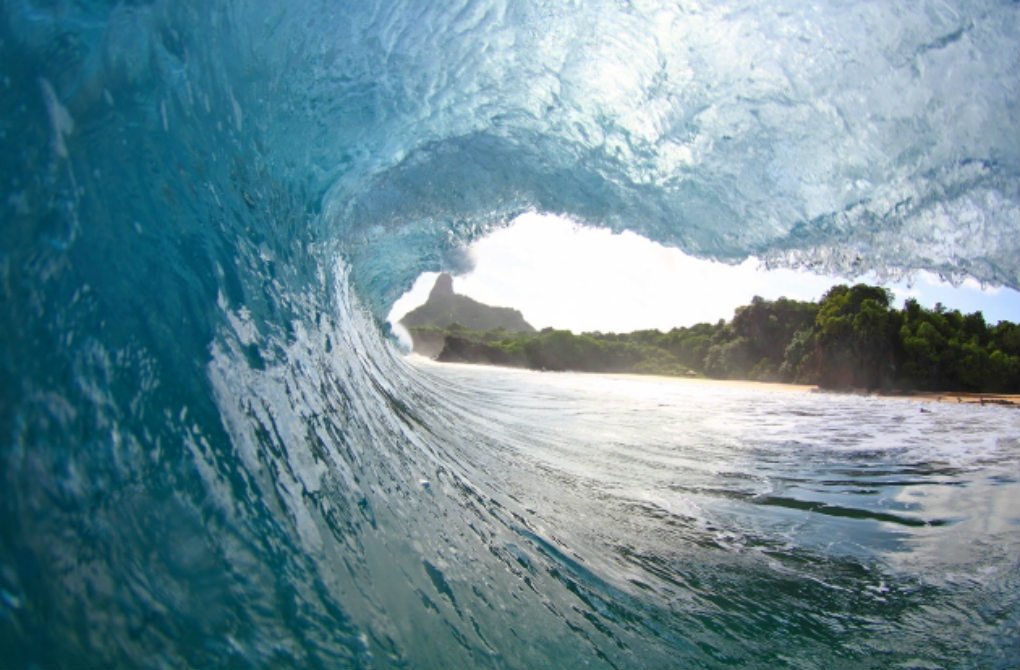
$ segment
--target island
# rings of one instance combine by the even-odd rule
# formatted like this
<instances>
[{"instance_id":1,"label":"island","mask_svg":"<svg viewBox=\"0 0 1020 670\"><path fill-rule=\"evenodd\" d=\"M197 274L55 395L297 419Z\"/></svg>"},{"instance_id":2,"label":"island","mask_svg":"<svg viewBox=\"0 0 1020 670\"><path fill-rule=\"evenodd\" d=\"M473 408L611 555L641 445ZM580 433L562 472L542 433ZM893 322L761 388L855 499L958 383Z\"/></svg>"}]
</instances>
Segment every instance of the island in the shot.
<instances>
[{"instance_id":1,"label":"island","mask_svg":"<svg viewBox=\"0 0 1020 670\"><path fill-rule=\"evenodd\" d=\"M454 292L452 276L442 272L438 277L425 303L407 313L399 322L412 336L412 347L415 352L435 359L446 346L446 328L466 329L478 332L490 331L509 333L534 333L535 329L526 321L520 311L511 308L490 306Z\"/></svg>"},{"instance_id":2,"label":"island","mask_svg":"<svg viewBox=\"0 0 1020 670\"><path fill-rule=\"evenodd\" d=\"M515 309L489 307L453 292L450 276L441 275L427 303L401 320L412 336L414 351L441 362L479 363L540 370L650 374L809 384L824 389L906 394L951 392L981 394L1020 394L1020 325L1005 320L990 326L979 311L966 315L938 304L931 310L908 298L902 309L893 308L890 290L865 284L833 286L818 302L754 297L750 304L737 308L732 319L663 331L643 330L627 333L581 333L547 328L536 332ZM1004 397L979 399L1010 405L1015 401Z\"/></svg>"}]
</instances>

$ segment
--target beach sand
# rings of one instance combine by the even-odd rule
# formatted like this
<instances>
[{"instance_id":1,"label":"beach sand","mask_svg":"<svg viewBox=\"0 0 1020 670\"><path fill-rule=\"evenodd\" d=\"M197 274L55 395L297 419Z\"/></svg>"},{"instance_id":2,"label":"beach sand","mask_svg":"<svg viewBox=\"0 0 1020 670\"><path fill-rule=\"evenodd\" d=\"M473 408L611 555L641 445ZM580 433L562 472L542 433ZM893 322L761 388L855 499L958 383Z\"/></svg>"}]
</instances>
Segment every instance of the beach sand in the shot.
<instances>
[{"instance_id":1,"label":"beach sand","mask_svg":"<svg viewBox=\"0 0 1020 670\"><path fill-rule=\"evenodd\" d=\"M815 385L807 385L776 382L765 382L746 380L725 380L701 377L694 377L636 374L632 373L606 373L570 372L570 374L601 374L606 376L642 380L661 380L667 382L750 390L798 393L827 393L881 397L895 399L961 404L1011 406L1020 408L1020 394L971 393L965 392L892 392L880 391L823 389ZM542 374L541 372L524 368L503 368L499 366L491 366L474 363L439 363L431 359L412 353L408 358L417 365L464 366L472 368L482 367L499 367L507 370L516 370Z\"/></svg>"},{"instance_id":2,"label":"beach sand","mask_svg":"<svg viewBox=\"0 0 1020 670\"><path fill-rule=\"evenodd\" d=\"M903 393L881 394L893 397L934 402L985 405L996 405L1016 407L1020 407L1020 395L1012 394L973 393L959 392L944 392L940 393L930 392L919 392L915 393Z\"/></svg>"},{"instance_id":3,"label":"beach sand","mask_svg":"<svg viewBox=\"0 0 1020 670\"><path fill-rule=\"evenodd\" d=\"M960 404L993 405L1020 407L1020 394L1010 394L954 392L879 392L827 389L812 385L806 385L775 382L764 382L745 380L725 380L697 377L687 377L652 375L614 374L613 376L641 379L654 378L691 384L752 390L803 393L827 393L883 397L897 399Z\"/></svg>"}]
</instances>

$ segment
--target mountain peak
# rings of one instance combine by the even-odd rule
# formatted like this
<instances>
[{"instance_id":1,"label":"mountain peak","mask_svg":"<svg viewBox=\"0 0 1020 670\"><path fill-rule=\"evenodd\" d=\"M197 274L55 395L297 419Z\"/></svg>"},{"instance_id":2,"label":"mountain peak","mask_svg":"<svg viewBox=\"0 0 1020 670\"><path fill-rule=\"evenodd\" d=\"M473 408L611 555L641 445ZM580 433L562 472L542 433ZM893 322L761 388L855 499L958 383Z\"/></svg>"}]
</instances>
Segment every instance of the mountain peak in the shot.
<instances>
[{"instance_id":1,"label":"mountain peak","mask_svg":"<svg viewBox=\"0 0 1020 670\"><path fill-rule=\"evenodd\" d=\"M452 276L448 273L443 272L438 276L429 296L428 300L430 301L441 296L450 296L454 295Z\"/></svg>"},{"instance_id":2,"label":"mountain peak","mask_svg":"<svg viewBox=\"0 0 1020 670\"><path fill-rule=\"evenodd\" d=\"M523 315L517 310L504 307L493 307L454 292L452 278L449 273L441 273L437 279L425 304L407 313L401 322L407 328L426 326L445 328L455 324L474 330L489 330L499 328L517 332L533 332L534 328L524 320Z\"/></svg>"}]
</instances>

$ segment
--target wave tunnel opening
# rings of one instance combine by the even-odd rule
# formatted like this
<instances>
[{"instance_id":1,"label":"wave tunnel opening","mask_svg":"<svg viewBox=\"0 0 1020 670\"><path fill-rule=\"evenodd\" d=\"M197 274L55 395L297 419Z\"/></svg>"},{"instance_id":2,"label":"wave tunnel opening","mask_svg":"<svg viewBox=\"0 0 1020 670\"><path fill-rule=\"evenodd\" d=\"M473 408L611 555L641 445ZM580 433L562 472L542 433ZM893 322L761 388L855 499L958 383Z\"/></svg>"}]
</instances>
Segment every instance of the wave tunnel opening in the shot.
<instances>
[{"instance_id":1,"label":"wave tunnel opening","mask_svg":"<svg viewBox=\"0 0 1020 670\"><path fill-rule=\"evenodd\" d=\"M978 419L950 407L931 424L861 398L839 408L824 398L688 394L672 387L627 386L619 422L601 416L619 386L533 388L527 376L495 383L404 361L383 334L386 311L421 272L461 267L463 246L529 211L552 212L617 232L628 230L697 256L736 263L746 257L849 275L923 270L1020 289L1020 5L1007 2L923 2L907 10L875 3L633 3L377 2L93 2L10 0L0 5L0 654L12 668L209 667L633 667L1016 666L1020 571L1015 557L1017 417L994 408ZM628 420L664 411L638 440Z\"/></svg>"}]
</instances>

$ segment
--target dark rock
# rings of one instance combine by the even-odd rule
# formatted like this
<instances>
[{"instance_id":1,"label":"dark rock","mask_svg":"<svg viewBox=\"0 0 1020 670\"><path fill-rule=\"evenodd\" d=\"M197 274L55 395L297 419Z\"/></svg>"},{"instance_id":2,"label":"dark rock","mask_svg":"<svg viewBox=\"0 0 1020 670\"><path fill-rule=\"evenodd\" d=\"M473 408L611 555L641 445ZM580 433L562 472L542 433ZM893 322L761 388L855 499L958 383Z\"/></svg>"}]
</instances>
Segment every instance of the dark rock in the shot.
<instances>
[{"instance_id":1,"label":"dark rock","mask_svg":"<svg viewBox=\"0 0 1020 670\"><path fill-rule=\"evenodd\" d=\"M409 312L400 322L407 329L430 326L444 329L456 324L471 330L493 330L501 328L513 332L534 332L534 328L524 320L523 316L517 309L489 306L453 292L452 277L444 272L438 278L425 304Z\"/></svg>"},{"instance_id":2,"label":"dark rock","mask_svg":"<svg viewBox=\"0 0 1020 670\"><path fill-rule=\"evenodd\" d=\"M498 347L454 335L446 335L443 348L435 360L442 362L453 362L495 365L513 367L527 367L527 359L521 354L516 355L505 351Z\"/></svg>"}]
</instances>

